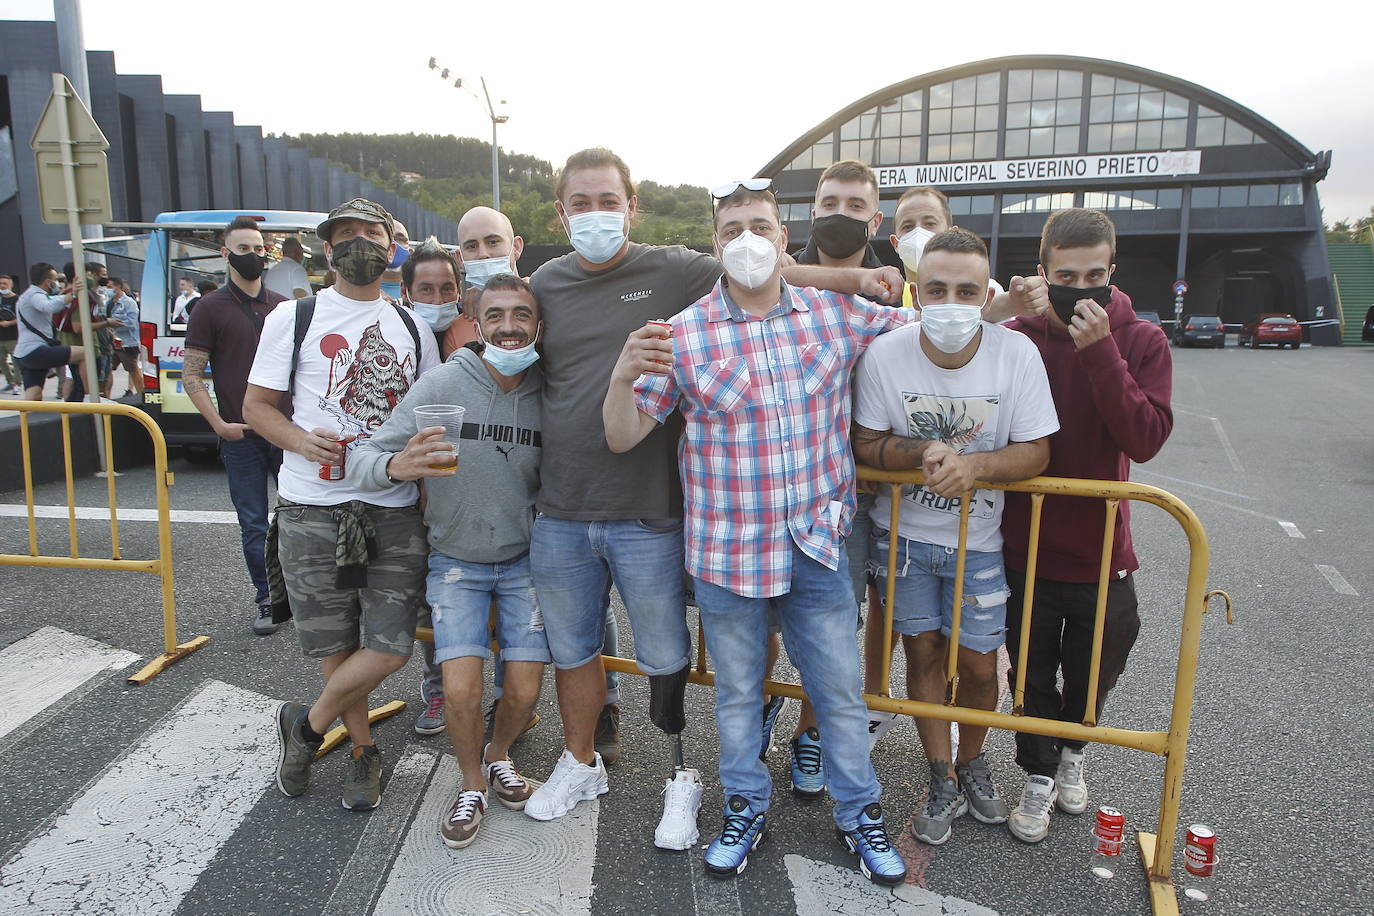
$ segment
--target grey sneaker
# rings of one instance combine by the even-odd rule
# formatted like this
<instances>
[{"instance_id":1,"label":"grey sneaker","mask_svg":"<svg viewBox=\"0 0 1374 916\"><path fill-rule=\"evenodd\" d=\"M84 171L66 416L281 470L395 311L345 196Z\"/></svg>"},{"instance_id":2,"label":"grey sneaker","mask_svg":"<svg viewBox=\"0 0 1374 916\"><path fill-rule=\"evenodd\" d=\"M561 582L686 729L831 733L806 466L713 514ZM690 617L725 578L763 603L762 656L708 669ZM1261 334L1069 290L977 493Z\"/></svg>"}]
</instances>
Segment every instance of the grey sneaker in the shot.
<instances>
[{"instance_id":1,"label":"grey sneaker","mask_svg":"<svg viewBox=\"0 0 1374 916\"><path fill-rule=\"evenodd\" d=\"M277 771L277 784L280 791L291 798L305 794L309 784L310 767L316 752L320 746L320 742L307 742L302 735L300 725L301 720L308 710L304 705L285 701L277 711L277 731L279 742L279 761Z\"/></svg>"},{"instance_id":2,"label":"grey sneaker","mask_svg":"<svg viewBox=\"0 0 1374 916\"><path fill-rule=\"evenodd\" d=\"M932 773L927 801L921 812L913 817L911 830L915 837L931 845L942 845L948 841L952 833L953 822L968 810L968 802L955 779Z\"/></svg>"},{"instance_id":3,"label":"grey sneaker","mask_svg":"<svg viewBox=\"0 0 1374 916\"><path fill-rule=\"evenodd\" d=\"M280 625L273 622L273 612L270 600L258 603L257 608L257 614L252 625L253 632L257 635L262 636L272 635L278 630Z\"/></svg>"},{"instance_id":4,"label":"grey sneaker","mask_svg":"<svg viewBox=\"0 0 1374 916\"><path fill-rule=\"evenodd\" d=\"M986 824L1001 824L1006 822L1010 813L1009 808L999 794L991 776L990 768L985 756L981 754L967 763L956 766L956 772L960 787L967 800L970 812L977 821Z\"/></svg>"},{"instance_id":5,"label":"grey sneaker","mask_svg":"<svg viewBox=\"0 0 1374 916\"><path fill-rule=\"evenodd\" d=\"M432 691L422 688L422 695L426 702L426 707L416 719L414 725L415 733L422 735L433 735L443 732L446 728L446 722L444 712L444 696L442 691Z\"/></svg>"},{"instance_id":6,"label":"grey sneaker","mask_svg":"<svg viewBox=\"0 0 1374 916\"><path fill-rule=\"evenodd\" d=\"M615 764L621 753L620 720L620 709L617 703L604 704L598 719L595 735L595 751L600 755L604 765L610 766Z\"/></svg>"},{"instance_id":7,"label":"grey sneaker","mask_svg":"<svg viewBox=\"0 0 1374 916\"><path fill-rule=\"evenodd\" d=\"M1088 788L1084 779L1084 751L1063 747L1055 778L1056 792L1056 806L1060 811L1070 814L1082 814L1087 808Z\"/></svg>"},{"instance_id":8,"label":"grey sneaker","mask_svg":"<svg viewBox=\"0 0 1374 916\"><path fill-rule=\"evenodd\" d=\"M354 750L358 752L350 761L348 772L344 782L342 796L342 806L346 809L357 811L365 811L375 809L381 802L381 773L382 767L381 756L375 746L366 745Z\"/></svg>"}]
</instances>

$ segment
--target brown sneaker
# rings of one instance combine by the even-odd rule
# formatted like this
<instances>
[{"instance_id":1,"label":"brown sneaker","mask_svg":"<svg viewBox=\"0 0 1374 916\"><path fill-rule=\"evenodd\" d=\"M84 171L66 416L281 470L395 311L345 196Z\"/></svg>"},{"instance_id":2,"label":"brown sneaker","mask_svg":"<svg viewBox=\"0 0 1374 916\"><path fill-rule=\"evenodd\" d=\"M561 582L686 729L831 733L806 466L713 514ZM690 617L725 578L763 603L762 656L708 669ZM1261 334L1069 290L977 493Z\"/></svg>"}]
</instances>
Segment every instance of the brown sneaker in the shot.
<instances>
[{"instance_id":1,"label":"brown sneaker","mask_svg":"<svg viewBox=\"0 0 1374 916\"><path fill-rule=\"evenodd\" d=\"M456 849L465 848L475 840L487 804L486 793L475 790L466 790L461 792L441 823L441 833L446 846Z\"/></svg>"},{"instance_id":2,"label":"brown sneaker","mask_svg":"<svg viewBox=\"0 0 1374 916\"><path fill-rule=\"evenodd\" d=\"M604 765L609 766L614 764L619 758L621 751L620 726L620 710L618 704L612 703L604 705L598 719L594 740L596 752L600 754Z\"/></svg>"},{"instance_id":3,"label":"brown sneaker","mask_svg":"<svg viewBox=\"0 0 1374 916\"><path fill-rule=\"evenodd\" d=\"M514 810L523 810L534 789L518 771L509 759L485 762L485 748L483 767L484 777L500 802L508 808Z\"/></svg>"}]
</instances>

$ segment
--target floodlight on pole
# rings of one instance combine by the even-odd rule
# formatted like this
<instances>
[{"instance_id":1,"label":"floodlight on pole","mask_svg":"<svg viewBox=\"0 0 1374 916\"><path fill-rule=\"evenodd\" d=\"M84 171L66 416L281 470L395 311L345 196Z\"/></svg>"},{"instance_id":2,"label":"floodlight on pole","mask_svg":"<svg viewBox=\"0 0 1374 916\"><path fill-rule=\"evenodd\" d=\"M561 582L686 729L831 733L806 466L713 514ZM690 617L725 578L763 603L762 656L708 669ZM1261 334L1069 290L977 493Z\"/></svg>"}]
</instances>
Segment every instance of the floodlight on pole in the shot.
<instances>
[{"instance_id":1,"label":"floodlight on pole","mask_svg":"<svg viewBox=\"0 0 1374 916\"><path fill-rule=\"evenodd\" d=\"M499 150L497 140L497 126L509 122L509 115L504 113L498 114L492 105L484 77L480 78L483 92L483 96L478 96L469 86L465 85L462 77L455 77L452 82L453 88L465 90L482 104L492 124L492 184L493 208L500 210ZM430 57L428 66L431 70L440 69L436 57ZM440 75L447 83L450 73L450 68L442 68ZM502 99L500 104L505 106L506 100Z\"/></svg>"}]
</instances>

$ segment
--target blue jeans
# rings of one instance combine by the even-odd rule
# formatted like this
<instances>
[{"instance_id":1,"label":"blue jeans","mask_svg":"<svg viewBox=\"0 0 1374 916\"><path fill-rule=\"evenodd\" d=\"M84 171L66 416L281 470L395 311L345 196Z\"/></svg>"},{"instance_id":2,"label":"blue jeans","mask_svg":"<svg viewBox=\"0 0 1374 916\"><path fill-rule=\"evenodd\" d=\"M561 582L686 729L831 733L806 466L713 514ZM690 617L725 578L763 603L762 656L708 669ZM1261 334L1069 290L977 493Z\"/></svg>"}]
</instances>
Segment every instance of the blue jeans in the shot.
<instances>
[{"instance_id":1,"label":"blue jeans","mask_svg":"<svg viewBox=\"0 0 1374 916\"><path fill-rule=\"evenodd\" d=\"M768 809L772 788L770 773L759 757L759 719L765 673L769 605L779 620L789 658L800 673L803 686L814 707L820 732L825 736L825 767L829 790L836 803L832 815L841 830L853 830L863 807L880 799L881 791L869 757L866 705L862 699L858 652L854 635L854 599L845 556L841 556L838 570L830 570L793 545L792 589L786 594L772 599L743 597L699 578L694 578L697 599L716 676L716 717L720 741L720 778L725 796L741 795L755 812Z\"/></svg>"},{"instance_id":2,"label":"blue jeans","mask_svg":"<svg viewBox=\"0 0 1374 916\"><path fill-rule=\"evenodd\" d=\"M893 630L898 633L911 636L938 630L948 639L952 632L955 575L957 567L957 549L904 538L899 533L897 555L899 564L894 592ZM1008 589L1000 551L966 550L959 643L962 647L984 654L995 651L1005 643ZM871 536L871 560L877 571L879 591L885 596L890 533L874 525Z\"/></svg>"},{"instance_id":3,"label":"blue jeans","mask_svg":"<svg viewBox=\"0 0 1374 916\"><path fill-rule=\"evenodd\" d=\"M474 657L484 660L491 657L489 624L492 601L496 603L496 638L503 661L550 662L543 624L535 599L527 553L503 563L475 563L459 560L438 551L430 551L427 581L427 599L430 606L437 663L441 663L455 658Z\"/></svg>"},{"instance_id":4,"label":"blue jeans","mask_svg":"<svg viewBox=\"0 0 1374 916\"><path fill-rule=\"evenodd\" d=\"M573 669L591 662L602 653L606 626L606 597L612 581L624 600L634 636L636 662L645 675L674 673L689 664L691 649L684 602L682 575L684 561L681 519L580 521L555 518L541 514L535 518L530 556L534 580L552 658L558 669Z\"/></svg>"},{"instance_id":5,"label":"blue jeans","mask_svg":"<svg viewBox=\"0 0 1374 916\"><path fill-rule=\"evenodd\" d=\"M265 539L268 521L268 478L275 480L283 455L281 450L263 438L247 435L237 441L220 440L219 455L225 470L231 500L237 514L241 533L243 556L256 592L256 602L268 601L269 595L265 559Z\"/></svg>"}]
</instances>

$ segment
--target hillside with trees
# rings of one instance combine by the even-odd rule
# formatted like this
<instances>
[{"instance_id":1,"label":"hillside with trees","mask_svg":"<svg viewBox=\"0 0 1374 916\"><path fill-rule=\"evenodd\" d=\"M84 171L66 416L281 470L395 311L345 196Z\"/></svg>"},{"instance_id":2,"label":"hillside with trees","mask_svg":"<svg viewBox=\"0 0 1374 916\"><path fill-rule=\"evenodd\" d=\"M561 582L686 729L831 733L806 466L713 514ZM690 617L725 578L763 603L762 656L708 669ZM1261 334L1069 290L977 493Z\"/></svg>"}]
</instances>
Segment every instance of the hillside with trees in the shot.
<instances>
[{"instance_id":1,"label":"hillside with trees","mask_svg":"<svg viewBox=\"0 0 1374 916\"><path fill-rule=\"evenodd\" d=\"M340 134L305 134L287 138L318 155L360 174L369 181L455 222L472 206L491 204L491 146L482 140L449 135L344 133ZM502 209L528 244L566 244L567 240L556 216L554 201L555 166L545 160L501 149L500 161ZM648 180L638 180L640 220L630 233L635 242L710 246L712 233L710 199L706 188L688 185L666 186ZM418 173L419 179L403 180L402 172Z\"/></svg>"}]
</instances>

